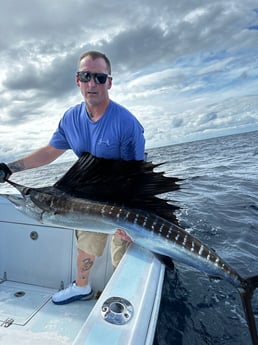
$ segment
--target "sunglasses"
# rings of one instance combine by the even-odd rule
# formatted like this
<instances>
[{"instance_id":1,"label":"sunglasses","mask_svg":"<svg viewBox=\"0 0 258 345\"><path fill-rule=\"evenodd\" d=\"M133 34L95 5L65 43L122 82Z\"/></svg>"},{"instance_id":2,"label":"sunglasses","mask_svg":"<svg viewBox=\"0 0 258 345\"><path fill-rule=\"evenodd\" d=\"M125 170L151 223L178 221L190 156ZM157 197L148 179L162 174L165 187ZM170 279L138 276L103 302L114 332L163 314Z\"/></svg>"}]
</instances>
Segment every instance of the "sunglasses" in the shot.
<instances>
[{"instance_id":1,"label":"sunglasses","mask_svg":"<svg viewBox=\"0 0 258 345\"><path fill-rule=\"evenodd\" d=\"M96 84L105 84L108 77L111 77L111 75L103 73L93 73L86 71L79 71L78 73L77 71L77 76L80 82L88 82L91 80L92 76Z\"/></svg>"}]
</instances>

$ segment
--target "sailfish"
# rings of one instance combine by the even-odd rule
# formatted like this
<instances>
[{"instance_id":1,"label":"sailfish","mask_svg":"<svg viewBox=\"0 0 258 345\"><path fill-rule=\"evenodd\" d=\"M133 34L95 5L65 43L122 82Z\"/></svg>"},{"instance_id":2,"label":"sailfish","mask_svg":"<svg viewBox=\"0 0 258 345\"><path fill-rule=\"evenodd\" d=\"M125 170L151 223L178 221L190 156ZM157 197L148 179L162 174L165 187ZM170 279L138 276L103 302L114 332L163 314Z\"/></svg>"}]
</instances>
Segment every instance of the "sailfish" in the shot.
<instances>
[{"instance_id":1,"label":"sailfish","mask_svg":"<svg viewBox=\"0 0 258 345\"><path fill-rule=\"evenodd\" d=\"M181 178L167 176L163 173L154 170L161 165L146 161L129 161L98 158L88 153L84 153L66 173L52 186L37 188L28 187L6 180L21 193L21 197L14 195L1 195L6 197L22 212L42 223L61 227L112 234L119 228L125 231L133 242L160 256L168 257L175 261L181 262L218 279L222 279L230 283L239 291L253 345L258 345L258 339L255 318L252 307L252 300L253 294L258 285L258 275L247 278L242 277L213 250L179 226L175 211L180 207L173 202L158 196L162 194L180 189Z\"/></svg>"}]
</instances>

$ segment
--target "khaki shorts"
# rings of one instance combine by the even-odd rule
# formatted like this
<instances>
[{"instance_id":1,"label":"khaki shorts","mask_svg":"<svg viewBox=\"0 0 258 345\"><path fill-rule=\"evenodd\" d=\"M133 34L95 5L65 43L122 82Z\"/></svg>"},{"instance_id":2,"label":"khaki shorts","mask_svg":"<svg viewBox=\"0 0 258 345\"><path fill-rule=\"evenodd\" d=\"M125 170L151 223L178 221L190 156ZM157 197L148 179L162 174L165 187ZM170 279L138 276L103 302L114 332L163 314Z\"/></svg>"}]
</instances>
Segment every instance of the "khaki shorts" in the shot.
<instances>
[{"instance_id":1,"label":"khaki shorts","mask_svg":"<svg viewBox=\"0 0 258 345\"><path fill-rule=\"evenodd\" d=\"M102 256L107 240L108 235L106 234L93 232L83 231L76 230L77 243L77 247L83 251L91 255L96 256ZM113 234L111 244L111 249L112 263L114 267L117 267L127 248L130 243Z\"/></svg>"},{"instance_id":2,"label":"khaki shorts","mask_svg":"<svg viewBox=\"0 0 258 345\"><path fill-rule=\"evenodd\" d=\"M130 243L131 242L126 241L122 239L118 236L116 235L114 235L112 236L111 247L112 263L115 268L117 267L124 254Z\"/></svg>"}]
</instances>

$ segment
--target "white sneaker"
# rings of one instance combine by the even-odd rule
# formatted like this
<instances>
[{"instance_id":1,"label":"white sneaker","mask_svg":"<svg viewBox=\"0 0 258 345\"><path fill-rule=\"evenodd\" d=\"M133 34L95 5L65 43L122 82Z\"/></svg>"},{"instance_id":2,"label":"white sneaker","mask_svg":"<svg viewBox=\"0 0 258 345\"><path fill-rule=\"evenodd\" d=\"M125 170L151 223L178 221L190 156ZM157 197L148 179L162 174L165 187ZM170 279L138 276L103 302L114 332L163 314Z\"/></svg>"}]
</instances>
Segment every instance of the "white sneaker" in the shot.
<instances>
[{"instance_id":1,"label":"white sneaker","mask_svg":"<svg viewBox=\"0 0 258 345\"><path fill-rule=\"evenodd\" d=\"M77 286L75 280L74 282L67 287L67 288L56 293L52 296L52 302L55 304L61 305L63 304L67 304L74 301L81 300L89 300L93 297L94 293L89 284L85 287L81 287Z\"/></svg>"}]
</instances>

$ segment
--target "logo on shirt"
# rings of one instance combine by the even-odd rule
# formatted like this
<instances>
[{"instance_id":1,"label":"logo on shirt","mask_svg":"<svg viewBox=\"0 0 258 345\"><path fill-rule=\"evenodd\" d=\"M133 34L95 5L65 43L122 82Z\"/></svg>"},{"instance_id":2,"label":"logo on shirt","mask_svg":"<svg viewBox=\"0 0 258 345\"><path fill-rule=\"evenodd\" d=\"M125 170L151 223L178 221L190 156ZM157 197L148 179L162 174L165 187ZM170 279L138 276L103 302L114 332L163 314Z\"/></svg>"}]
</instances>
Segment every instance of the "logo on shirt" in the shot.
<instances>
[{"instance_id":1,"label":"logo on shirt","mask_svg":"<svg viewBox=\"0 0 258 345\"><path fill-rule=\"evenodd\" d=\"M104 139L102 138L98 140L98 145L103 145L110 146L110 142L109 139Z\"/></svg>"}]
</instances>

